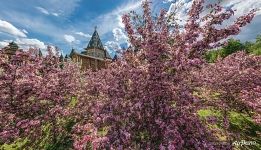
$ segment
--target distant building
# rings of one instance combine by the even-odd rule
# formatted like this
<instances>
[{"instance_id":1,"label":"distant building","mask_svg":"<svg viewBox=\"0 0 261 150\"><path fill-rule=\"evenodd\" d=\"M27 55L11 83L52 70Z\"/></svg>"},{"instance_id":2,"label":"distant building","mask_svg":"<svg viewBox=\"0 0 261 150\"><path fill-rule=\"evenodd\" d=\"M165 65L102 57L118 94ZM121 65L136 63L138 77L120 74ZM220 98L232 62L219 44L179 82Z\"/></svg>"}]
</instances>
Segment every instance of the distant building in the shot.
<instances>
[{"instance_id":1,"label":"distant building","mask_svg":"<svg viewBox=\"0 0 261 150\"><path fill-rule=\"evenodd\" d=\"M23 50L21 49L19 49L18 45L14 42L10 42L6 47L2 48L3 58L8 60L11 64L18 65L20 65L26 62L25 60L27 60L27 56L25 55L20 56L19 59L13 59L17 52L23 52Z\"/></svg>"},{"instance_id":2,"label":"distant building","mask_svg":"<svg viewBox=\"0 0 261 150\"><path fill-rule=\"evenodd\" d=\"M7 46L2 49L3 53L5 53L10 59L11 57L12 56L16 54L16 53L19 49L18 45L14 42L10 42L8 46Z\"/></svg>"},{"instance_id":3,"label":"distant building","mask_svg":"<svg viewBox=\"0 0 261 150\"><path fill-rule=\"evenodd\" d=\"M111 58L106 49L105 50L101 41L98 33L96 28L95 26L95 30L88 45L87 46L81 53L77 53L73 48L69 56L70 57L72 61L79 63L81 66L82 70L90 69L95 70L99 70L103 68L106 68L107 64L111 61Z\"/></svg>"}]
</instances>

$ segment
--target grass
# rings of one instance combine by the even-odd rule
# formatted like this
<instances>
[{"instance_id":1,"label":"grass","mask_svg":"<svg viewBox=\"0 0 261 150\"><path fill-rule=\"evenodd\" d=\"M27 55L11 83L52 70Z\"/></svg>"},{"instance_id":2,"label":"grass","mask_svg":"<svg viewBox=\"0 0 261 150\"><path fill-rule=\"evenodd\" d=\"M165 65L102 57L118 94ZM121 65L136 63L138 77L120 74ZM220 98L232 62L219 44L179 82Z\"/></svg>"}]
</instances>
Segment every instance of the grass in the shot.
<instances>
[{"instance_id":1,"label":"grass","mask_svg":"<svg viewBox=\"0 0 261 150\"><path fill-rule=\"evenodd\" d=\"M19 150L24 149L26 144L28 141L27 139L17 139L17 140L10 144L2 144L4 145L0 146L0 150Z\"/></svg>"},{"instance_id":2,"label":"grass","mask_svg":"<svg viewBox=\"0 0 261 150\"><path fill-rule=\"evenodd\" d=\"M252 119L247 115L242 113L234 112L233 111L229 112L229 129L230 133L233 133L231 135L227 135L228 130L227 132L222 126L222 115L219 111L211 109L202 109L198 111L198 114L203 121L205 122L210 129L216 130L216 136L222 141L226 141L227 138L232 138L234 142L239 142L250 141L255 144L249 145L244 144L242 145L235 145L234 144L233 149L244 150L260 150L261 148L261 141L260 136L261 130L261 126L254 123ZM217 123L213 124L210 124L206 122L206 118L213 116L217 118L218 119ZM235 136L230 136L233 135L238 135L237 137Z\"/></svg>"},{"instance_id":3,"label":"grass","mask_svg":"<svg viewBox=\"0 0 261 150\"><path fill-rule=\"evenodd\" d=\"M220 117L221 115L222 114L218 111L213 110L209 109L202 109L198 111L198 115L202 118L206 118L211 116Z\"/></svg>"},{"instance_id":4,"label":"grass","mask_svg":"<svg viewBox=\"0 0 261 150\"><path fill-rule=\"evenodd\" d=\"M75 107L78 101L76 97L72 97L70 103L69 102L69 107L73 107L71 108Z\"/></svg>"}]
</instances>

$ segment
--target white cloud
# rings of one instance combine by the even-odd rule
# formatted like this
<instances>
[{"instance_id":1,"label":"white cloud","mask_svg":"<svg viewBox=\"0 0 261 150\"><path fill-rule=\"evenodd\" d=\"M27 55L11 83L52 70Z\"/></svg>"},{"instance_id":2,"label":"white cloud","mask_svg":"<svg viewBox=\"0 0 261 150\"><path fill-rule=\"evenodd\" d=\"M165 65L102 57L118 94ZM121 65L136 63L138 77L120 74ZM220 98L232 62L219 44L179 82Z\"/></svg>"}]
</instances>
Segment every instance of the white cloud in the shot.
<instances>
[{"instance_id":1,"label":"white cloud","mask_svg":"<svg viewBox=\"0 0 261 150\"><path fill-rule=\"evenodd\" d=\"M176 0L164 0L163 3L171 3L175 1Z\"/></svg>"},{"instance_id":2,"label":"white cloud","mask_svg":"<svg viewBox=\"0 0 261 150\"><path fill-rule=\"evenodd\" d=\"M0 41L0 48L2 48L6 47L9 43L10 42L4 41Z\"/></svg>"},{"instance_id":3,"label":"white cloud","mask_svg":"<svg viewBox=\"0 0 261 150\"><path fill-rule=\"evenodd\" d=\"M64 33L67 32L60 26L58 26L52 22L52 21L47 18L40 17L36 15L34 16L28 15L27 13L23 12L18 12L10 10L8 13L3 12L2 13L0 9L0 18L2 17L8 19L9 17L10 21L11 21L26 29L31 29L29 30L39 34L48 36L61 41L63 40Z\"/></svg>"},{"instance_id":4,"label":"white cloud","mask_svg":"<svg viewBox=\"0 0 261 150\"><path fill-rule=\"evenodd\" d=\"M124 13L129 12L133 10L135 10L141 6L142 2L143 1L135 1L137 2L133 2L122 5L122 6L117 8L113 13L122 13L120 14Z\"/></svg>"},{"instance_id":5,"label":"white cloud","mask_svg":"<svg viewBox=\"0 0 261 150\"><path fill-rule=\"evenodd\" d=\"M71 43L75 41L75 37L74 37L71 35L64 35L64 38L66 42Z\"/></svg>"},{"instance_id":6,"label":"white cloud","mask_svg":"<svg viewBox=\"0 0 261 150\"><path fill-rule=\"evenodd\" d=\"M252 0L247 2L247 5L245 0L223 0L221 4L223 6L231 8L234 10L236 10L234 18L235 17L237 17L247 13L252 9L261 8L261 1L259 0ZM193 1L191 0L165 0L165 2L171 2L171 4L169 8L168 13L169 15L171 12L175 12L175 17L179 20L178 23L182 25L184 24L188 17L187 14L188 10L191 8ZM211 3L215 4L220 0L206 0L205 5ZM259 10L256 15L260 15L261 13Z\"/></svg>"},{"instance_id":7,"label":"white cloud","mask_svg":"<svg viewBox=\"0 0 261 150\"><path fill-rule=\"evenodd\" d=\"M34 7L42 13L46 15L52 15L58 17L59 15L59 14L54 12L50 12L46 9L42 7Z\"/></svg>"},{"instance_id":8,"label":"white cloud","mask_svg":"<svg viewBox=\"0 0 261 150\"><path fill-rule=\"evenodd\" d=\"M8 34L18 37L27 37L26 34L14 26L10 23L6 21L2 20L0 20L0 32L8 33Z\"/></svg>"},{"instance_id":9,"label":"white cloud","mask_svg":"<svg viewBox=\"0 0 261 150\"><path fill-rule=\"evenodd\" d=\"M111 32L112 29L117 27L119 28L123 28L124 26L121 18L123 14L128 13L133 10L135 10L134 11L139 9L141 5L142 1L137 0L133 0L126 3L125 3L113 10L109 13L98 16L96 20L94 20L95 24L99 23L99 33L102 35L106 33Z\"/></svg>"},{"instance_id":10,"label":"white cloud","mask_svg":"<svg viewBox=\"0 0 261 150\"><path fill-rule=\"evenodd\" d=\"M113 33L114 39L116 41L107 41L104 45L105 49L111 54L109 55L114 55L116 51L117 54L121 54L123 51L124 50L123 47L126 48L130 45L128 41L128 38L120 28L114 28L112 32Z\"/></svg>"},{"instance_id":11,"label":"white cloud","mask_svg":"<svg viewBox=\"0 0 261 150\"><path fill-rule=\"evenodd\" d=\"M107 41L105 44L106 47L110 49L112 48L113 49L120 49L120 47L119 43L118 43L114 41Z\"/></svg>"},{"instance_id":12,"label":"white cloud","mask_svg":"<svg viewBox=\"0 0 261 150\"><path fill-rule=\"evenodd\" d=\"M27 30L23 29L22 32L25 32L23 33L28 34Z\"/></svg>"},{"instance_id":13,"label":"white cloud","mask_svg":"<svg viewBox=\"0 0 261 150\"><path fill-rule=\"evenodd\" d=\"M60 15L57 13L52 13L52 15L58 17Z\"/></svg>"},{"instance_id":14,"label":"white cloud","mask_svg":"<svg viewBox=\"0 0 261 150\"><path fill-rule=\"evenodd\" d=\"M127 42L128 38L124 33L122 30L123 29L118 28L114 28L112 32L113 32L113 35L116 41L119 42Z\"/></svg>"},{"instance_id":15,"label":"white cloud","mask_svg":"<svg viewBox=\"0 0 261 150\"><path fill-rule=\"evenodd\" d=\"M41 0L43 1L38 1L38 6L42 6L44 8L48 8L50 14L50 12L54 12L57 14L51 14L55 16L57 15L62 16L60 15L67 17L65 16L69 16L72 12L73 13L75 9L79 6L79 2L82 0ZM36 3L35 0L27 0L30 1L33 3Z\"/></svg>"},{"instance_id":16,"label":"white cloud","mask_svg":"<svg viewBox=\"0 0 261 150\"><path fill-rule=\"evenodd\" d=\"M173 1L173 0L170 2L174 2L170 5L169 9L167 13L168 15L172 13L176 14L174 15L175 19L179 25L184 25L185 22L188 18L187 13L190 8L191 8L193 1L187 0L179 0Z\"/></svg>"},{"instance_id":17,"label":"white cloud","mask_svg":"<svg viewBox=\"0 0 261 150\"><path fill-rule=\"evenodd\" d=\"M260 12L261 5L261 1L259 0L247 0L249 1L241 0L224 0L223 2L222 0L222 5L231 9L236 10L235 13L235 14L232 18L234 19L247 13L253 9L259 9L256 13L256 15L250 24L242 28L241 33L238 35L234 37L243 41L251 41L255 39L258 34L261 34L261 29L260 25L261 21L261 10ZM229 22L227 23L232 23L232 20ZM213 3L212 0L211 2Z\"/></svg>"},{"instance_id":18,"label":"white cloud","mask_svg":"<svg viewBox=\"0 0 261 150\"><path fill-rule=\"evenodd\" d=\"M122 28L126 27L125 26L122 21L122 16L119 16L117 17L118 21L117 19L118 23L118 26Z\"/></svg>"},{"instance_id":19,"label":"white cloud","mask_svg":"<svg viewBox=\"0 0 261 150\"><path fill-rule=\"evenodd\" d=\"M260 7L261 9L261 1L259 0L248 0L247 2L244 0L223 0L222 2L221 0L221 5L227 8L231 8L232 10L236 10L234 16L233 16L228 20L224 22L223 26L225 26L233 23L233 22L236 18L245 14L249 12L250 10L255 9L259 9L256 13L256 15L253 20L250 24L242 28L242 32L238 35L234 37L243 41L249 40L248 41L255 39L255 37L259 34L261 34L261 29L259 23L260 25L261 12ZM175 17L180 20L177 21L179 25L184 25L184 24L188 17L187 15L187 11L191 8L192 4L192 0L165 0L165 2L172 2L169 8L168 13L175 11L176 13ZM220 0L205 0L205 5L209 4L210 3L214 4L218 2ZM204 14L206 13L205 11Z\"/></svg>"},{"instance_id":20,"label":"white cloud","mask_svg":"<svg viewBox=\"0 0 261 150\"><path fill-rule=\"evenodd\" d=\"M227 7L231 8L234 10L236 10L235 15L237 16L242 15L249 12L250 10L255 9L259 9L259 11L255 14L260 15L261 13L261 9L260 11L261 5L261 1L259 0L248 0L246 4L246 1L244 0L224 0L222 1L221 1L221 5ZM193 1L194 0L165 0L164 2L170 3L169 2L173 3L169 6L169 10L168 12L175 10L175 6L183 6L177 10L178 14L176 15L181 16L187 15L185 14L186 10L190 9L192 5ZM218 3L219 0L205 0L205 5L208 4L212 3L213 4Z\"/></svg>"},{"instance_id":21,"label":"white cloud","mask_svg":"<svg viewBox=\"0 0 261 150\"><path fill-rule=\"evenodd\" d=\"M48 15L50 14L49 11L44 8L40 7L34 7L42 13Z\"/></svg>"},{"instance_id":22,"label":"white cloud","mask_svg":"<svg viewBox=\"0 0 261 150\"><path fill-rule=\"evenodd\" d=\"M245 0L226 0L222 3L226 6L229 6L233 8L231 9L236 9L235 15L237 16L242 15L249 12L250 10L255 9L259 9L259 11L255 14L257 15L261 15L261 10L260 12L261 5L261 1L259 0L252 0L247 1L247 4Z\"/></svg>"},{"instance_id":23,"label":"white cloud","mask_svg":"<svg viewBox=\"0 0 261 150\"><path fill-rule=\"evenodd\" d=\"M121 48L118 42L112 41L108 41L104 44L104 48L110 53L110 55L114 52L120 52L121 50Z\"/></svg>"},{"instance_id":24,"label":"white cloud","mask_svg":"<svg viewBox=\"0 0 261 150\"><path fill-rule=\"evenodd\" d=\"M90 34L86 34L82 32L75 32L76 35L78 35L88 38L92 37L91 36Z\"/></svg>"},{"instance_id":25,"label":"white cloud","mask_svg":"<svg viewBox=\"0 0 261 150\"><path fill-rule=\"evenodd\" d=\"M18 44L19 48L25 50L25 51L29 49L30 48L38 48L36 49L40 48L44 56L45 55L47 54L46 48L47 50L47 45L45 45L45 43L37 39L19 38L21 39L16 39L14 42ZM0 41L0 48L6 47L11 41L12 43L12 40L3 40L5 41ZM51 46L53 51L54 46Z\"/></svg>"},{"instance_id":26,"label":"white cloud","mask_svg":"<svg viewBox=\"0 0 261 150\"><path fill-rule=\"evenodd\" d=\"M253 41L259 33L260 35L261 33L261 29L260 25L261 21L261 10L260 12L261 5L261 1L259 0L247 0L249 1L241 0L225 0L223 1L222 1L221 5L232 9L232 10L236 10L234 16L230 19L232 20L227 21L226 24L231 24L235 18L237 18L247 13L253 9L259 9L256 13L256 15L250 24L249 24L241 29L241 33L239 35L235 36L234 37L234 38L239 39L244 42L245 41ZM217 0L207 0L212 3L218 2L217 1Z\"/></svg>"},{"instance_id":27,"label":"white cloud","mask_svg":"<svg viewBox=\"0 0 261 150\"><path fill-rule=\"evenodd\" d=\"M35 48L46 49L46 45L44 44L45 43L37 39L21 38L22 39L17 39L16 38L15 43L17 43L19 47L23 49L27 49L31 47L31 48Z\"/></svg>"}]
</instances>

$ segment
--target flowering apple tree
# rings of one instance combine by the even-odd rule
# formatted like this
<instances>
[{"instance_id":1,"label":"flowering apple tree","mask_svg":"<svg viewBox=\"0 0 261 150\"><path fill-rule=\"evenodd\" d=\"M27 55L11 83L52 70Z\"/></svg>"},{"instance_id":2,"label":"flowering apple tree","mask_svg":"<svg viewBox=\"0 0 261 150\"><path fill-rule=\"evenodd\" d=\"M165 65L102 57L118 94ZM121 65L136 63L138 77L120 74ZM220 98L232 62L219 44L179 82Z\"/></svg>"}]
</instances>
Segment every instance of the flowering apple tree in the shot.
<instances>
[{"instance_id":1,"label":"flowering apple tree","mask_svg":"<svg viewBox=\"0 0 261 150\"><path fill-rule=\"evenodd\" d=\"M24 52L17 52L14 56L7 58L5 52L1 51L0 67L1 71L0 78L0 123L1 121L0 130L0 143L12 142L14 140L18 138L26 138L33 143L41 138L42 129L42 125L51 124L52 130L52 138L55 140L57 133L61 129L58 125L58 119L71 114L68 105L70 102L72 96L76 96L78 89L78 84L79 72L78 67L72 64L66 64L61 69L59 60L49 47L49 53L44 57L39 57L36 50L31 50Z\"/></svg>"},{"instance_id":2,"label":"flowering apple tree","mask_svg":"<svg viewBox=\"0 0 261 150\"><path fill-rule=\"evenodd\" d=\"M183 29L176 27L169 27L166 11L162 10L156 20L151 17L151 12L148 1L143 2L143 15L132 15L128 14L123 16L123 21L131 46L124 54L122 58L109 66L107 70L103 70L94 75L97 82L91 86L87 86L86 90L99 104L95 105L96 112L93 116L93 121L98 129L106 129L107 133L104 134L100 142L100 148L125 149L212 149L223 148L212 143L216 138L200 121L196 113L202 101L192 93L197 85L193 80L192 72L196 69L200 68L204 65L203 54L209 49L221 45L223 40L231 35L235 35L239 33L241 28L250 22L254 16L254 10L236 19L234 23L226 27L220 28L216 27L233 15L234 11L225 9L219 5L209 5L208 8L212 10L207 15L202 16L204 0L195 0L188 14L189 17Z\"/></svg>"}]
</instances>

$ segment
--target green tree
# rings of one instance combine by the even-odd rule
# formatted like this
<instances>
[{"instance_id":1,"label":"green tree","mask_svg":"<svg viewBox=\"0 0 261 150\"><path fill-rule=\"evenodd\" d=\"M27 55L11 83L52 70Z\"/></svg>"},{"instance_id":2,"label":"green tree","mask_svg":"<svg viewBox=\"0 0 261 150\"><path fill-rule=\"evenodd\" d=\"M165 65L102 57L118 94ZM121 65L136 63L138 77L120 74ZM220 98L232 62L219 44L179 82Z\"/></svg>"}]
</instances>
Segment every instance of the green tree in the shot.
<instances>
[{"instance_id":1,"label":"green tree","mask_svg":"<svg viewBox=\"0 0 261 150\"><path fill-rule=\"evenodd\" d=\"M231 54L232 54L238 51L244 51L242 50L252 51L250 50L252 47L251 42L247 42L246 44L243 44L239 41L241 40L229 39L227 45L226 45L223 47L217 50L213 50L206 52L205 56L205 60L206 58L207 62L212 63L217 62L215 61L219 58L224 58Z\"/></svg>"},{"instance_id":2,"label":"green tree","mask_svg":"<svg viewBox=\"0 0 261 150\"><path fill-rule=\"evenodd\" d=\"M219 55L220 55L220 50L210 50L212 51L208 51L205 55L206 56L204 56L207 61L207 62L212 63L213 63L217 60Z\"/></svg>"},{"instance_id":3,"label":"green tree","mask_svg":"<svg viewBox=\"0 0 261 150\"><path fill-rule=\"evenodd\" d=\"M255 44L249 41L246 41L244 44L247 54L248 53L252 52L251 51L251 47Z\"/></svg>"},{"instance_id":4,"label":"green tree","mask_svg":"<svg viewBox=\"0 0 261 150\"><path fill-rule=\"evenodd\" d=\"M250 53L256 55L261 55L261 34L256 37L256 42L251 45L248 50L249 52Z\"/></svg>"},{"instance_id":5,"label":"green tree","mask_svg":"<svg viewBox=\"0 0 261 150\"><path fill-rule=\"evenodd\" d=\"M244 43L243 45L240 41L241 40L229 39L228 42L228 44L221 49L221 53L220 54L222 58L224 58L229 55L238 51L241 51L245 49Z\"/></svg>"}]
</instances>

